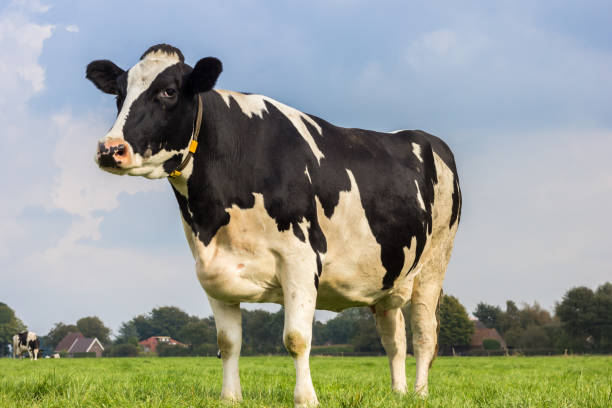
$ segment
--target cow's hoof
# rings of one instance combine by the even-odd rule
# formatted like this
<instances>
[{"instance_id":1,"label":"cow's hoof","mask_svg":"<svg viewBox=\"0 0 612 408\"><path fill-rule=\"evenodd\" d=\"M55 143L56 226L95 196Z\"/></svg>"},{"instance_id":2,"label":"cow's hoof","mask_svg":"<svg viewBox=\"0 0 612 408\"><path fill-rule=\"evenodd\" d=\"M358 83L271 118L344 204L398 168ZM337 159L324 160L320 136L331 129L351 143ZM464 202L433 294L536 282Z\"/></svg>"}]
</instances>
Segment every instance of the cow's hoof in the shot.
<instances>
[{"instance_id":1,"label":"cow's hoof","mask_svg":"<svg viewBox=\"0 0 612 408\"><path fill-rule=\"evenodd\" d=\"M316 395L312 395L310 396L294 397L294 407L297 408L309 408L318 407L319 405L318 399L317 399Z\"/></svg>"},{"instance_id":2,"label":"cow's hoof","mask_svg":"<svg viewBox=\"0 0 612 408\"><path fill-rule=\"evenodd\" d=\"M415 386L415 393L419 398L424 399L428 397L428 388L426 384L425 385L419 386Z\"/></svg>"},{"instance_id":3,"label":"cow's hoof","mask_svg":"<svg viewBox=\"0 0 612 408\"><path fill-rule=\"evenodd\" d=\"M241 393L223 392L222 391L221 397L220 395L221 400L228 402L236 403L242 401L242 397Z\"/></svg>"},{"instance_id":4,"label":"cow's hoof","mask_svg":"<svg viewBox=\"0 0 612 408\"><path fill-rule=\"evenodd\" d=\"M407 390L407 388L405 384L403 386L401 385L394 385L392 386L392 390L394 393L403 394L401 395L406 394Z\"/></svg>"}]
</instances>

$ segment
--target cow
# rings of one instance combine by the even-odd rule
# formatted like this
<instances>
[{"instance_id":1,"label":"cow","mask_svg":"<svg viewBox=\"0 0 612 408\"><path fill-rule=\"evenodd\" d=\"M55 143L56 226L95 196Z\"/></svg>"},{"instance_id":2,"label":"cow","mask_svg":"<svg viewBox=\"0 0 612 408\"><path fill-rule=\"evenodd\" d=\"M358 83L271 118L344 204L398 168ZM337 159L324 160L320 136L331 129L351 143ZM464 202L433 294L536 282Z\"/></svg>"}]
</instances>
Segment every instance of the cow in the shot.
<instances>
[{"instance_id":1,"label":"cow","mask_svg":"<svg viewBox=\"0 0 612 408\"><path fill-rule=\"evenodd\" d=\"M319 405L310 375L309 358L315 309L338 311L351 307L370 306L374 310L377 329L389 359L392 391L406 393L405 357L406 353L405 323L401 308L409 302L416 366L415 392L426 397L428 371L437 350L438 321L436 310L460 217L461 195L454 155L442 140L421 130L407 130L388 133L339 127L263 95L213 89L223 64L214 57L202 58L192 67L187 64L180 50L167 44L151 46L127 72L108 60L96 60L87 65L86 76L99 90L116 96L117 117L109 132L97 142L96 161L102 170L119 175L143 176L150 179L167 178L176 197L187 242L194 258L196 275L208 298L216 321L217 339L223 366L222 399L242 400L239 376L239 357L241 346L241 302L271 302L285 306L283 342L294 361L296 376L293 401L297 407Z\"/></svg>"},{"instance_id":2,"label":"cow","mask_svg":"<svg viewBox=\"0 0 612 408\"><path fill-rule=\"evenodd\" d=\"M37 360L39 353L40 343L37 336L34 332L24 331L13 336L13 358L20 357L21 359L22 353L27 351L29 356L31 360Z\"/></svg>"}]
</instances>

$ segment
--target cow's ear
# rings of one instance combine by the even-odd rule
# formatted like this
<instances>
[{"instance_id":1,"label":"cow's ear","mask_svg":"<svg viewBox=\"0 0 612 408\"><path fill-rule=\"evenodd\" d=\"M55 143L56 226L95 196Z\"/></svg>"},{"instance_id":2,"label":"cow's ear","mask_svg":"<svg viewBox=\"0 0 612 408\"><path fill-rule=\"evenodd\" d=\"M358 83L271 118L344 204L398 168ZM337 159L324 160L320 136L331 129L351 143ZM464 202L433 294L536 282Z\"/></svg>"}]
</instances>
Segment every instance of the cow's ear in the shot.
<instances>
[{"instance_id":1,"label":"cow's ear","mask_svg":"<svg viewBox=\"0 0 612 408\"><path fill-rule=\"evenodd\" d=\"M189 77L189 85L194 93L204 92L212 89L215 84L218 77L222 71L222 65L221 61L213 57L207 57L198 61L195 66Z\"/></svg>"},{"instance_id":2,"label":"cow's ear","mask_svg":"<svg viewBox=\"0 0 612 408\"><path fill-rule=\"evenodd\" d=\"M124 73L124 70L119 67L109 60L97 60L88 64L86 71L86 78L93 82L97 88L106 93L116 95L118 92L117 78Z\"/></svg>"}]
</instances>

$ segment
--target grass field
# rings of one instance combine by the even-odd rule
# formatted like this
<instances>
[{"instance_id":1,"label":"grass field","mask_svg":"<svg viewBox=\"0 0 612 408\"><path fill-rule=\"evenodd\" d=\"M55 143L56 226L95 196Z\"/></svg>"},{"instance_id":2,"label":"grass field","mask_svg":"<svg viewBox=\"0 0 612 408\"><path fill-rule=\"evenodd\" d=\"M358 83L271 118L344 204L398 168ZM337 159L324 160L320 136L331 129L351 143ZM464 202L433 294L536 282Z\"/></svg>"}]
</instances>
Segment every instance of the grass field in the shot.
<instances>
[{"instance_id":1,"label":"grass field","mask_svg":"<svg viewBox=\"0 0 612 408\"><path fill-rule=\"evenodd\" d=\"M420 400L410 394L402 397L391 394L387 360L383 357L312 357L311 364L313 379L321 407L612 407L612 357L589 356L585 357L477 357L437 358L430 375L430 397L426 400ZM221 361L215 358L199 358L80 359L43 360L39 361L0 359L0 407L227 407L232 405L217 400L221 387ZM293 363L289 357L246 357L241 359L241 377L244 400L239 407L292 407L294 376ZM407 359L408 381L414 380L414 359Z\"/></svg>"}]
</instances>

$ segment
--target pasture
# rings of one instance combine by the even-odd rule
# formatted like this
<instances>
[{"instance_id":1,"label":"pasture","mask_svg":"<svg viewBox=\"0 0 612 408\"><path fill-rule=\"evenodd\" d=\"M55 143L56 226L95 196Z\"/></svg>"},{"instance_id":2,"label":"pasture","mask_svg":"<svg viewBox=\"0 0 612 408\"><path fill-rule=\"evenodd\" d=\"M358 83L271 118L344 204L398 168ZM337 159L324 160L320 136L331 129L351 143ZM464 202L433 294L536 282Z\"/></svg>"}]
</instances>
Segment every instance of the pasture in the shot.
<instances>
[{"instance_id":1,"label":"pasture","mask_svg":"<svg viewBox=\"0 0 612 408\"><path fill-rule=\"evenodd\" d=\"M424 402L409 394L403 397L390 393L387 359L383 357L312 357L311 362L313 380L322 407L581 407L612 407L612 356L581 356L577 357L438 357L430 373L430 396ZM221 384L221 361L213 357L201 358L182 358L48 359L39 361L0 359L0 407L227 407L232 405L218 401ZM288 357L246 357L241 359L241 376L244 400L239 407L293 407L293 388L295 375L292 360ZM407 371L409 382L414 380L414 358L408 358Z\"/></svg>"}]
</instances>

